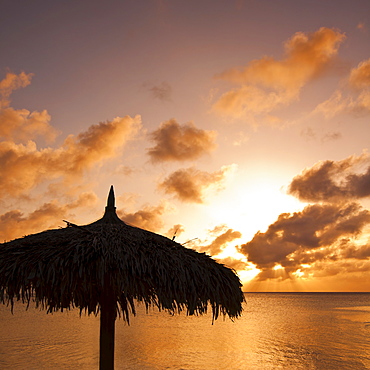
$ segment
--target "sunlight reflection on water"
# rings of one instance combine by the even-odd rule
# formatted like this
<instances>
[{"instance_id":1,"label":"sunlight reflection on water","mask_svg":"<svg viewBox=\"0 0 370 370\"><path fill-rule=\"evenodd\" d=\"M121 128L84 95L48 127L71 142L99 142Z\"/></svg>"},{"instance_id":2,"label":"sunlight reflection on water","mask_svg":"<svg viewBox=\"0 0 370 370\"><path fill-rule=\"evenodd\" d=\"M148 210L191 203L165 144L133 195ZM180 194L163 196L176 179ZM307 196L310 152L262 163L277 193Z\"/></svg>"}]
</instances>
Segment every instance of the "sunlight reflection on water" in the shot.
<instances>
[{"instance_id":1,"label":"sunlight reflection on water","mask_svg":"<svg viewBox=\"0 0 370 370\"><path fill-rule=\"evenodd\" d=\"M137 317L133 318L130 326L119 320L116 325L116 369L148 370L165 369L188 370L237 369L370 369L370 327L365 324L370 321L369 303L370 294L320 294L248 293L243 317L235 321L219 319L212 326L210 314L202 317L172 316L152 310L146 315L144 307L139 307ZM49 314L33 309L26 310L18 304L12 316L8 307L0 306L0 326L3 335L0 339L0 369L96 369L98 364L99 319L94 317L79 316L78 311Z\"/></svg>"}]
</instances>

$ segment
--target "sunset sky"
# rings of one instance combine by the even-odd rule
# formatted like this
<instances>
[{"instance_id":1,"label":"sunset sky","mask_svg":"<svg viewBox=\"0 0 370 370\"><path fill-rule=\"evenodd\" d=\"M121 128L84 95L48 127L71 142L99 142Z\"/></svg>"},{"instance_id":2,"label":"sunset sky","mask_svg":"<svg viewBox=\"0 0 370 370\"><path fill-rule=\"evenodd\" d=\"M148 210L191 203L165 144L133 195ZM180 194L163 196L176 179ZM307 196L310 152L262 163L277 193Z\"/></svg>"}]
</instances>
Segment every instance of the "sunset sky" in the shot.
<instances>
[{"instance_id":1,"label":"sunset sky","mask_svg":"<svg viewBox=\"0 0 370 370\"><path fill-rule=\"evenodd\" d=\"M167 236L186 246L211 255L220 262L236 270L243 282L245 291L370 291L370 0L330 0L324 1L268 0L200 0L36 1L5 1L0 12L0 223L0 241L9 240L50 228L65 227L64 219L82 225L102 217L110 184L115 186L117 213L126 222Z\"/></svg>"}]
</instances>

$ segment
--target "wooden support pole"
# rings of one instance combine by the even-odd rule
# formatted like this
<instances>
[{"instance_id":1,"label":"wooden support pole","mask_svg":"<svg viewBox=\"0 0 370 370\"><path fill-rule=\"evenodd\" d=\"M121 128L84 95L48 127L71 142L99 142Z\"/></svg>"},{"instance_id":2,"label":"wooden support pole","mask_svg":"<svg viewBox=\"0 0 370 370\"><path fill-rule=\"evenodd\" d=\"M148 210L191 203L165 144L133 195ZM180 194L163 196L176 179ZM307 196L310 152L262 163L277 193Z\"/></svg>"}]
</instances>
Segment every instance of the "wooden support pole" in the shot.
<instances>
[{"instance_id":1,"label":"wooden support pole","mask_svg":"<svg viewBox=\"0 0 370 370\"><path fill-rule=\"evenodd\" d=\"M101 303L100 324L100 349L99 370L114 370L114 358L115 336L116 305L116 303L112 296L105 296Z\"/></svg>"}]
</instances>

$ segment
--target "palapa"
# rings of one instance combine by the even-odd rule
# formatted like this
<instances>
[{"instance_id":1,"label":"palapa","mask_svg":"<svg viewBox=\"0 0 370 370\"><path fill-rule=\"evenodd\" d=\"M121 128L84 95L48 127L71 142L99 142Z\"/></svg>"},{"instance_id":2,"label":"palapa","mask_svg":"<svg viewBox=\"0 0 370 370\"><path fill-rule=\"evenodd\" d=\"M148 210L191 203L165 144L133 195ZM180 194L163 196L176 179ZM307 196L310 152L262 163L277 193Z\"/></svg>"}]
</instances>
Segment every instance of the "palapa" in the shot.
<instances>
[{"instance_id":1,"label":"palapa","mask_svg":"<svg viewBox=\"0 0 370 370\"><path fill-rule=\"evenodd\" d=\"M96 222L81 227L67 222L67 227L45 231L0 244L0 302L13 306L15 300L25 303L35 302L36 307L40 307L50 312L78 307L81 313L100 315L100 369L114 369L114 331L117 314L129 323L130 314L135 315L135 302L144 302L147 308L151 306L173 313L184 311L189 315L206 313L209 306L212 310L212 322L221 314L232 319L240 316L244 299L239 279L234 271L215 261L205 253L199 253L163 236L127 224L118 218L115 209L113 185L110 190L104 216Z\"/></svg>"}]
</instances>

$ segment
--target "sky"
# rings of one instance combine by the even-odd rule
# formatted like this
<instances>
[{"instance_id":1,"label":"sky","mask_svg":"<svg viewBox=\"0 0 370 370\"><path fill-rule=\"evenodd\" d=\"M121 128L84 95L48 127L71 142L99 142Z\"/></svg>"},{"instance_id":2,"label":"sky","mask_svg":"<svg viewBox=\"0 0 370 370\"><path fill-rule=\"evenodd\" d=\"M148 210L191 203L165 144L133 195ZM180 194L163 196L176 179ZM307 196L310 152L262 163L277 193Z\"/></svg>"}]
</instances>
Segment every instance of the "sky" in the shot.
<instances>
[{"instance_id":1,"label":"sky","mask_svg":"<svg viewBox=\"0 0 370 370\"><path fill-rule=\"evenodd\" d=\"M64 219L81 225L93 222L102 216L111 184L115 188L117 213L125 222L173 238L185 246L207 254L238 272L245 291L370 291L370 2L366 0L341 1L251 0L222 1L218 0L132 0L16 1L4 0L0 17L0 241L6 241L51 228L65 227Z\"/></svg>"}]
</instances>

